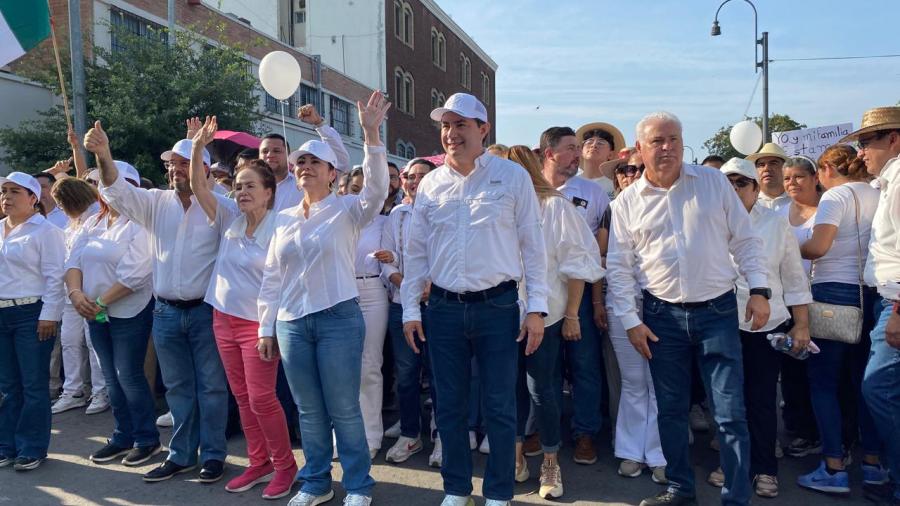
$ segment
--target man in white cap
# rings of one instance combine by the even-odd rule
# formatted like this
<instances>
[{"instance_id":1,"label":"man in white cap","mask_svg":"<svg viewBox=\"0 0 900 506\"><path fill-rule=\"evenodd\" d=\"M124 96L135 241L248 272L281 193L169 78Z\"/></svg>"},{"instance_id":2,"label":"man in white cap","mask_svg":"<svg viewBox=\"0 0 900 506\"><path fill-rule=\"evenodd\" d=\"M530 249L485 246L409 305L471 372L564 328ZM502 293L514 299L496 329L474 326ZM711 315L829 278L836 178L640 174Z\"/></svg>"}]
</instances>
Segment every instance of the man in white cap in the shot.
<instances>
[{"instance_id":1,"label":"man in white cap","mask_svg":"<svg viewBox=\"0 0 900 506\"><path fill-rule=\"evenodd\" d=\"M199 482L217 482L223 476L226 451L227 392L225 375L213 335L211 306L203 301L215 260L222 231L220 225L210 226L206 215L191 192L189 175L192 141L184 138L160 156L167 163L168 173L175 190L144 190L127 183L111 157L108 138L98 120L85 137L85 147L96 155L101 179L101 193L110 206L129 219L148 229L153 257L153 286L156 299L152 335L166 389L166 399L175 422L167 460L142 478L147 482L163 481L194 469L200 460ZM209 166L209 154L204 151L204 165ZM216 195L226 206L229 199Z\"/></svg>"},{"instance_id":2,"label":"man in white cap","mask_svg":"<svg viewBox=\"0 0 900 506\"><path fill-rule=\"evenodd\" d=\"M766 143L758 152L748 156L746 160L754 164L757 170L760 188L759 203L763 206L777 211L790 204L791 200L784 189L783 174L783 168L788 158L786 154L780 146L774 143Z\"/></svg>"},{"instance_id":3,"label":"man in white cap","mask_svg":"<svg viewBox=\"0 0 900 506\"><path fill-rule=\"evenodd\" d=\"M431 119L441 123L441 141L446 153L445 164L430 172L418 187L411 228L421 232L407 238L406 271L401 287L405 338L412 345L427 338L438 403L436 417L444 448L442 474L446 496L441 506L472 506L472 468L467 419L472 356L478 362L486 428L491 447L484 475L483 491L487 506L506 506L513 497L515 466L516 401L515 394L519 348L517 342L526 339L525 354L533 354L543 337L543 318L547 311L546 256L540 225L540 207L529 175L521 166L487 153L482 144L490 129L485 106L472 95L457 92L431 114ZM425 316L430 324L427 337L423 331L420 301L428 280L432 282ZM520 327L517 283L526 281L525 324Z\"/></svg>"}]
</instances>

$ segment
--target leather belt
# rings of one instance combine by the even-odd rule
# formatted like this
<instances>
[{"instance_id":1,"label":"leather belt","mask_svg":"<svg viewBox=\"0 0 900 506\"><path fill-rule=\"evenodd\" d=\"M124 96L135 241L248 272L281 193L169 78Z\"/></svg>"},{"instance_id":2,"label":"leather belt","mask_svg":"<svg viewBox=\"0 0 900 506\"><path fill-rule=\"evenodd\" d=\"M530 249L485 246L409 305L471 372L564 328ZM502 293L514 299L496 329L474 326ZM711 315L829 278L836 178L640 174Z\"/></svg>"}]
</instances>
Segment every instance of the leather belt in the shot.
<instances>
[{"instance_id":1,"label":"leather belt","mask_svg":"<svg viewBox=\"0 0 900 506\"><path fill-rule=\"evenodd\" d=\"M33 296L31 297L27 297L11 299L6 299L0 300L0 308L7 308L15 306L21 306L33 304L39 302L41 297Z\"/></svg>"},{"instance_id":2,"label":"leather belt","mask_svg":"<svg viewBox=\"0 0 900 506\"><path fill-rule=\"evenodd\" d=\"M354 279L360 280L367 279L379 278L381 276L379 275L368 275L364 276L358 276Z\"/></svg>"},{"instance_id":3,"label":"leather belt","mask_svg":"<svg viewBox=\"0 0 900 506\"><path fill-rule=\"evenodd\" d=\"M734 290L730 290L720 295L708 300L695 302L669 302L654 296L646 290L642 290L645 299L656 299L667 305L678 307L684 309L695 309L709 306L710 303L730 294L734 294Z\"/></svg>"},{"instance_id":4,"label":"leather belt","mask_svg":"<svg viewBox=\"0 0 900 506\"><path fill-rule=\"evenodd\" d=\"M511 291L517 291L517 284L514 280L509 280L498 285L481 291L460 293L452 292L433 284L430 292L432 296L436 296L460 302L471 302L486 301Z\"/></svg>"},{"instance_id":5,"label":"leather belt","mask_svg":"<svg viewBox=\"0 0 900 506\"><path fill-rule=\"evenodd\" d=\"M156 296L156 300L165 304L181 309L190 309L199 306L204 303L203 299L183 300L171 300Z\"/></svg>"}]
</instances>

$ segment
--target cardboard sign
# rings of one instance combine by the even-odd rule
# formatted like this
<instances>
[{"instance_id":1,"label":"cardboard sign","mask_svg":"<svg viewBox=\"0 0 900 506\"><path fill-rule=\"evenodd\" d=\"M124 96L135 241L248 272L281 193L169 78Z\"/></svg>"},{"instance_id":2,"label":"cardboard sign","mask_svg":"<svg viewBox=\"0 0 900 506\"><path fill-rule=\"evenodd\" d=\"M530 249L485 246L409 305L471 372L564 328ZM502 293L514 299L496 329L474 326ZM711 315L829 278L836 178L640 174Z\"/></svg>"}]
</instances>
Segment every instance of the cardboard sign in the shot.
<instances>
[{"instance_id":1,"label":"cardboard sign","mask_svg":"<svg viewBox=\"0 0 900 506\"><path fill-rule=\"evenodd\" d=\"M816 159L830 146L837 144L839 140L853 131L852 122L832 125L781 132L772 132L772 141L782 147L788 156L795 156L802 155Z\"/></svg>"}]
</instances>

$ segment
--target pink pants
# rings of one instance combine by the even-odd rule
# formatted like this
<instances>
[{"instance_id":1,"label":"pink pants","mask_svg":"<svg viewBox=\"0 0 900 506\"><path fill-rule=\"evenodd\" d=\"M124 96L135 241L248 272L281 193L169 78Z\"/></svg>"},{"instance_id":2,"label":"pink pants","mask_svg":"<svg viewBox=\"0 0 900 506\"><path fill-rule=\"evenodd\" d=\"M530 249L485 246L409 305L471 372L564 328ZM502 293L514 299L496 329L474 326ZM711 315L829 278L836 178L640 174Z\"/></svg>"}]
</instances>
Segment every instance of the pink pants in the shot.
<instances>
[{"instance_id":1,"label":"pink pants","mask_svg":"<svg viewBox=\"0 0 900 506\"><path fill-rule=\"evenodd\" d=\"M291 448L284 412L275 394L278 359L268 362L260 359L256 346L257 340L258 322L246 320L214 310L213 328L218 348L230 387L238 405L241 422L247 443L248 456L252 467L264 465L271 460L276 470L285 470L297 466Z\"/></svg>"}]
</instances>

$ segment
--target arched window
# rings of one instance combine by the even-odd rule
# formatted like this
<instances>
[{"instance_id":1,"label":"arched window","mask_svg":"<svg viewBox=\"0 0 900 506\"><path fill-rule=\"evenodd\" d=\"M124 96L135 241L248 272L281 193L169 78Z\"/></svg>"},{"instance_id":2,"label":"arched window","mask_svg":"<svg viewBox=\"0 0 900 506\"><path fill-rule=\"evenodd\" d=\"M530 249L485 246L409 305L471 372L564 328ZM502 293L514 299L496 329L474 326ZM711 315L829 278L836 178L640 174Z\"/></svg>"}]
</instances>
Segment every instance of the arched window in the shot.
<instances>
[{"instance_id":1,"label":"arched window","mask_svg":"<svg viewBox=\"0 0 900 506\"><path fill-rule=\"evenodd\" d=\"M459 59L460 63L460 72L459 81L461 86L466 89L471 89L471 62L469 58L461 52Z\"/></svg>"},{"instance_id":2,"label":"arched window","mask_svg":"<svg viewBox=\"0 0 900 506\"><path fill-rule=\"evenodd\" d=\"M491 100L491 95L490 80L489 76L485 73L481 73L482 83L482 94L483 100L482 100L485 105L489 105Z\"/></svg>"},{"instance_id":3,"label":"arched window","mask_svg":"<svg viewBox=\"0 0 900 506\"><path fill-rule=\"evenodd\" d=\"M445 70L446 68L446 39L443 34L433 27L432 27L431 32L432 44L431 55L433 64L438 67Z\"/></svg>"},{"instance_id":4,"label":"arched window","mask_svg":"<svg viewBox=\"0 0 900 506\"><path fill-rule=\"evenodd\" d=\"M394 96L397 109L410 115L414 115L414 101L415 97L414 80L412 74L399 67L395 67L394 76L394 86L395 84Z\"/></svg>"},{"instance_id":5,"label":"arched window","mask_svg":"<svg viewBox=\"0 0 900 506\"><path fill-rule=\"evenodd\" d=\"M394 35L412 48L414 41L414 29L413 10L409 3L403 0L394 0Z\"/></svg>"}]
</instances>

